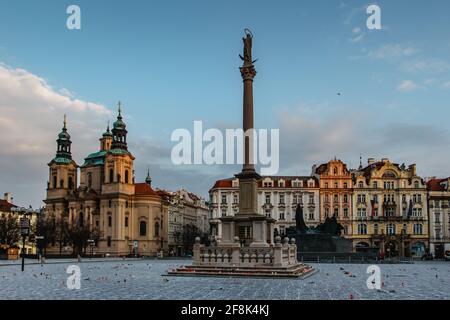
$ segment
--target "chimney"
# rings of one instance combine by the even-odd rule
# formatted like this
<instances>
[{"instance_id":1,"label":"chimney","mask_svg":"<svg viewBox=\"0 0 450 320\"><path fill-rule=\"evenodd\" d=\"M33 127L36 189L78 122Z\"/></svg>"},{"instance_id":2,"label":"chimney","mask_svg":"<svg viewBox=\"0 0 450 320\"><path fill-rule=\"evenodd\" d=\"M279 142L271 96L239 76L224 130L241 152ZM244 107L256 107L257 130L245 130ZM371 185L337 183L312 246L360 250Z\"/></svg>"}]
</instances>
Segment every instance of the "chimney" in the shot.
<instances>
[{"instance_id":1,"label":"chimney","mask_svg":"<svg viewBox=\"0 0 450 320\"><path fill-rule=\"evenodd\" d=\"M11 193L9 192L5 193L4 194L4 201L5 199L8 203L12 203L12 198L13 200Z\"/></svg>"},{"instance_id":2,"label":"chimney","mask_svg":"<svg viewBox=\"0 0 450 320\"><path fill-rule=\"evenodd\" d=\"M375 163L375 159L373 158L368 158L368 165L370 165L374 163Z\"/></svg>"}]
</instances>

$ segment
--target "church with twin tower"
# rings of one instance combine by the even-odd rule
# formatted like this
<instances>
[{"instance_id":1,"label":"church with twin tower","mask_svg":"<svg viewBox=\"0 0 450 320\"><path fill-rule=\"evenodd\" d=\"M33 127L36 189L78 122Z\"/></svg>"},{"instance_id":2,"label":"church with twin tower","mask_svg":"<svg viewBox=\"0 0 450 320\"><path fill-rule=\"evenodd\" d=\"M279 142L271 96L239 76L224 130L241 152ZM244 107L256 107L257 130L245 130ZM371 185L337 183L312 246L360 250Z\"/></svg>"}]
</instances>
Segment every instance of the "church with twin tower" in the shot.
<instances>
[{"instance_id":1,"label":"church with twin tower","mask_svg":"<svg viewBox=\"0 0 450 320\"><path fill-rule=\"evenodd\" d=\"M44 201L46 217L58 221L64 220L71 226L86 227L99 233L99 239L95 244L94 252L101 254L120 255L136 254L141 255L153 255L162 250L167 250L168 239L164 238L168 228L168 203L163 194L154 190L151 185L151 179L148 173L144 183L135 183L133 166L135 158L127 148L127 133L126 126L121 113L121 107L119 103L117 120L113 124L112 130L108 127L99 140L100 144L98 151L88 155L80 167L72 158L72 141L67 129L66 118L61 132L58 136L56 156L49 163L49 179L47 185L47 195ZM46 250L50 253L61 253L68 254L72 253L72 248L68 248L65 244L55 243Z\"/></svg>"}]
</instances>

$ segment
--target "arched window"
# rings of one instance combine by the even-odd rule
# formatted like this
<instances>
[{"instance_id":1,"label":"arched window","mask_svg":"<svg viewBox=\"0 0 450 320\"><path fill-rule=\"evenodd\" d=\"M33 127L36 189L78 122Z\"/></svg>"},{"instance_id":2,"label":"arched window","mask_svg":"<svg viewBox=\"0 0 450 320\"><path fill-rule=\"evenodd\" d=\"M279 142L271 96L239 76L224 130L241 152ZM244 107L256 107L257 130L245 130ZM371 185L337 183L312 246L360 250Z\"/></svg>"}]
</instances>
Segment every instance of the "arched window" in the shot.
<instances>
[{"instance_id":1,"label":"arched window","mask_svg":"<svg viewBox=\"0 0 450 320\"><path fill-rule=\"evenodd\" d=\"M55 174L53 177L53 188L57 188L57 177Z\"/></svg>"},{"instance_id":2,"label":"arched window","mask_svg":"<svg viewBox=\"0 0 450 320\"><path fill-rule=\"evenodd\" d=\"M83 212L80 212L79 215L79 219L78 223L80 227L83 227L84 223L84 216Z\"/></svg>"},{"instance_id":3,"label":"arched window","mask_svg":"<svg viewBox=\"0 0 450 320\"><path fill-rule=\"evenodd\" d=\"M64 188L64 181L62 178L60 181L60 188Z\"/></svg>"},{"instance_id":4,"label":"arched window","mask_svg":"<svg viewBox=\"0 0 450 320\"><path fill-rule=\"evenodd\" d=\"M88 174L88 188L91 188L92 186L92 174L90 171Z\"/></svg>"},{"instance_id":5,"label":"arched window","mask_svg":"<svg viewBox=\"0 0 450 320\"><path fill-rule=\"evenodd\" d=\"M374 234L377 235L379 231L379 229L378 224L374 224Z\"/></svg>"},{"instance_id":6,"label":"arched window","mask_svg":"<svg viewBox=\"0 0 450 320\"><path fill-rule=\"evenodd\" d=\"M419 187L419 182L417 181L415 181L414 186L414 188L418 189Z\"/></svg>"},{"instance_id":7,"label":"arched window","mask_svg":"<svg viewBox=\"0 0 450 320\"><path fill-rule=\"evenodd\" d=\"M110 214L108 214L108 227L112 227L112 215Z\"/></svg>"},{"instance_id":8,"label":"arched window","mask_svg":"<svg viewBox=\"0 0 450 320\"><path fill-rule=\"evenodd\" d=\"M358 227L358 234L362 235L366 235L367 233L367 225L365 224L359 224Z\"/></svg>"},{"instance_id":9,"label":"arched window","mask_svg":"<svg viewBox=\"0 0 450 320\"><path fill-rule=\"evenodd\" d=\"M364 186L362 181L361 180L358 184L358 188L363 188L363 186Z\"/></svg>"},{"instance_id":10,"label":"arched window","mask_svg":"<svg viewBox=\"0 0 450 320\"><path fill-rule=\"evenodd\" d=\"M113 182L114 178L114 174L113 169L110 169L109 172L109 183L113 183L114 181Z\"/></svg>"},{"instance_id":11,"label":"arched window","mask_svg":"<svg viewBox=\"0 0 450 320\"><path fill-rule=\"evenodd\" d=\"M396 231L396 227L395 224L393 224L391 223L387 225L387 234L390 235L395 235Z\"/></svg>"},{"instance_id":12,"label":"arched window","mask_svg":"<svg viewBox=\"0 0 450 320\"><path fill-rule=\"evenodd\" d=\"M413 228L414 230L413 229L414 234L419 235L423 233L423 225L421 224L414 224Z\"/></svg>"},{"instance_id":13,"label":"arched window","mask_svg":"<svg viewBox=\"0 0 450 320\"><path fill-rule=\"evenodd\" d=\"M72 190L74 186L73 183L73 178L71 177L70 176L68 181L69 185L69 189Z\"/></svg>"},{"instance_id":14,"label":"arched window","mask_svg":"<svg viewBox=\"0 0 450 320\"><path fill-rule=\"evenodd\" d=\"M121 180L121 175L119 174L117 174L117 182L119 182L120 184Z\"/></svg>"},{"instance_id":15,"label":"arched window","mask_svg":"<svg viewBox=\"0 0 450 320\"><path fill-rule=\"evenodd\" d=\"M158 222L155 222L155 226L154 224L155 230L155 237L159 237L159 230L160 226Z\"/></svg>"},{"instance_id":16,"label":"arched window","mask_svg":"<svg viewBox=\"0 0 450 320\"><path fill-rule=\"evenodd\" d=\"M129 171L127 170L125 170L125 183L127 183L128 185L129 181Z\"/></svg>"},{"instance_id":17,"label":"arched window","mask_svg":"<svg viewBox=\"0 0 450 320\"><path fill-rule=\"evenodd\" d=\"M146 221L140 221L139 226L139 232L140 236L146 236L147 234L147 225Z\"/></svg>"}]
</instances>

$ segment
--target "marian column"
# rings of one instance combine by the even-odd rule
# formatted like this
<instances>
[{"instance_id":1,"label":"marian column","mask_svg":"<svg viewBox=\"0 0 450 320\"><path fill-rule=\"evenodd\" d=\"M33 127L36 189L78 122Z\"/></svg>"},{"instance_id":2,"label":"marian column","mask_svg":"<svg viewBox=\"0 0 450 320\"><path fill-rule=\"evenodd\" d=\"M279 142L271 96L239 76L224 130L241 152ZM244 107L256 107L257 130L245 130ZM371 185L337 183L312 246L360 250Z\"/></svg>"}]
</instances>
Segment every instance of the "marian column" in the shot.
<instances>
[{"instance_id":1,"label":"marian column","mask_svg":"<svg viewBox=\"0 0 450 320\"><path fill-rule=\"evenodd\" d=\"M250 31L246 29L246 36L243 40L244 47L243 52L243 56L240 56L243 61L243 64L240 70L243 81L243 119L244 141L244 164L241 172L235 176L239 179L239 215L253 215L258 214L257 193L258 185L258 181L261 177L255 171L254 159L256 155L254 153L254 131L253 104L253 80L256 75L256 71L252 59L252 35Z\"/></svg>"}]
</instances>

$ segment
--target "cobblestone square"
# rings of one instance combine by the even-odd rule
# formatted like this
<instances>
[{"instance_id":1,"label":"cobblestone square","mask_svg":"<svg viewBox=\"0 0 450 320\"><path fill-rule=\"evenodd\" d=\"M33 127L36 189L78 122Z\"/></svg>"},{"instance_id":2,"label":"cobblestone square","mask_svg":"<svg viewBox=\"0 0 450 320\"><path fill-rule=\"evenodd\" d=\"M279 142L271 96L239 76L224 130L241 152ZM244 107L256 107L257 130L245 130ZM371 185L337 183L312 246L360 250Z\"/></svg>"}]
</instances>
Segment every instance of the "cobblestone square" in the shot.
<instances>
[{"instance_id":1,"label":"cobblestone square","mask_svg":"<svg viewBox=\"0 0 450 320\"><path fill-rule=\"evenodd\" d=\"M31 264L28 260L24 274L20 270L20 265L14 264L0 266L0 299L14 300L19 299L181 299L196 300L217 299L221 300L274 299L288 300L336 299L450 299L450 263L440 262L417 262L413 264L380 264L383 286L381 290L369 290L366 285L368 264L312 264L319 272L312 276L303 280L293 279L210 278L192 277L168 277L162 276L168 269L183 265L190 264L190 260L152 260L92 261L85 260L81 263L63 261L40 264ZM69 290L65 284L69 275L66 273L67 267L74 264L81 268L81 290Z\"/></svg>"}]
</instances>

